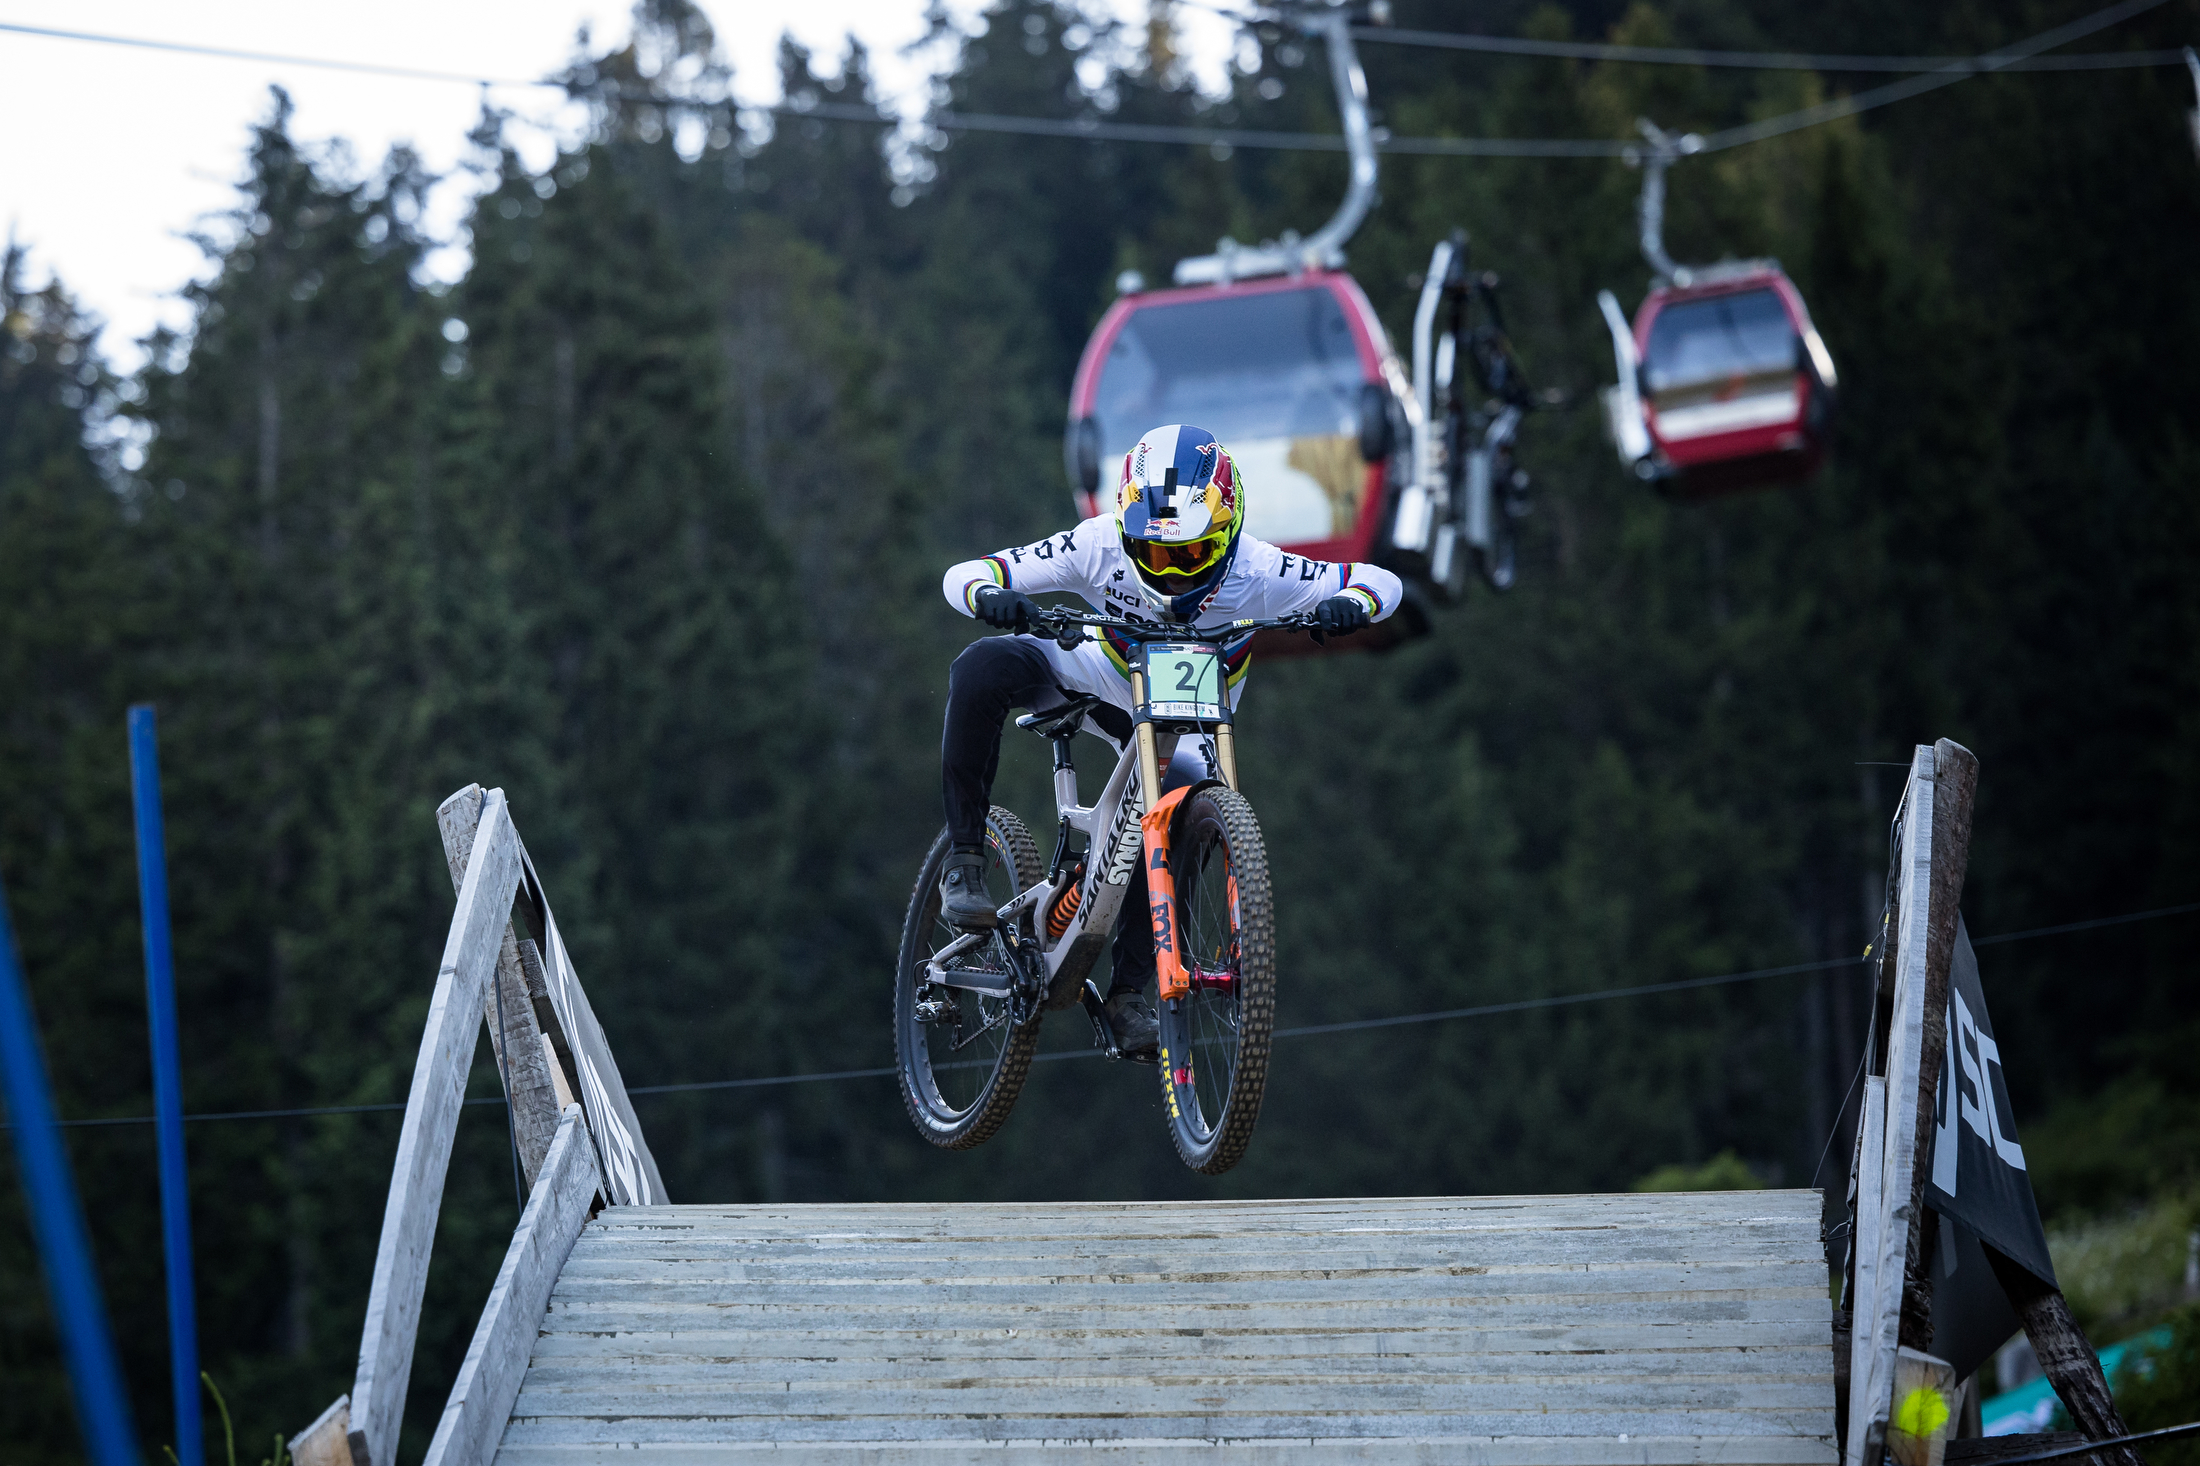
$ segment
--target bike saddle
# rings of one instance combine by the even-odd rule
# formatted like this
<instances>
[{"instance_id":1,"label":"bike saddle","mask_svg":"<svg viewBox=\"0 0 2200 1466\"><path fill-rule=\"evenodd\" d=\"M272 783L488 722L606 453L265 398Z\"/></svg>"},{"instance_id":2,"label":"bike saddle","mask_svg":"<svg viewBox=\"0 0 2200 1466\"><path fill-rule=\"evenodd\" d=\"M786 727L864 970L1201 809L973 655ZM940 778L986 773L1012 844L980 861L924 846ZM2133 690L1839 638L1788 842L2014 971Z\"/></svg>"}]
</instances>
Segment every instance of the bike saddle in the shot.
<instances>
[{"instance_id":1,"label":"bike saddle","mask_svg":"<svg viewBox=\"0 0 2200 1466\"><path fill-rule=\"evenodd\" d=\"M1084 720L1095 709L1103 705L1103 700L1088 694L1066 694L1067 700L1062 706L1041 712L1031 712L1016 719L1017 725L1047 738L1070 738L1082 729Z\"/></svg>"}]
</instances>

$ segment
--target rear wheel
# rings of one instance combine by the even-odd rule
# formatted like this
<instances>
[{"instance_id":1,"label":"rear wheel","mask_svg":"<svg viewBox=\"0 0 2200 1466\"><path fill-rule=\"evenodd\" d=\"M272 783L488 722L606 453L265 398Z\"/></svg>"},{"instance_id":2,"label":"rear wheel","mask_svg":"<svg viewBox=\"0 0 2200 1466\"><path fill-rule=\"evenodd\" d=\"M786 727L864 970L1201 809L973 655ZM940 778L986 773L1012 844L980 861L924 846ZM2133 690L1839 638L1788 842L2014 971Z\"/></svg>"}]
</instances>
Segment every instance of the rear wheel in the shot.
<instances>
[{"instance_id":1,"label":"rear wheel","mask_svg":"<svg viewBox=\"0 0 2200 1466\"><path fill-rule=\"evenodd\" d=\"M1008 994L934 985L925 978L926 961L964 935L940 918L939 884L953 847L944 829L922 865L905 920L894 987L894 1030L901 1092L907 1111L922 1136L942 1148L965 1149L982 1143L996 1132L1016 1100L1027 1073L1041 1020L1037 1011L1022 1025L1014 1022L1014 999ZM985 889L996 906L1041 880L1042 870L1033 840L1015 814L996 806L989 811L986 833ZM991 931L942 965L1013 985L1017 971L1004 931Z\"/></svg>"},{"instance_id":2,"label":"rear wheel","mask_svg":"<svg viewBox=\"0 0 2200 1466\"><path fill-rule=\"evenodd\" d=\"M1161 1077L1172 1138L1183 1162L1196 1171L1216 1175L1233 1167L1244 1154L1257 1120L1265 1086L1273 1026L1275 984L1271 887L1260 830L1249 802L1233 790L1212 786L1188 798L1172 848L1178 934L1192 986L1186 997L1161 1004Z\"/></svg>"}]
</instances>

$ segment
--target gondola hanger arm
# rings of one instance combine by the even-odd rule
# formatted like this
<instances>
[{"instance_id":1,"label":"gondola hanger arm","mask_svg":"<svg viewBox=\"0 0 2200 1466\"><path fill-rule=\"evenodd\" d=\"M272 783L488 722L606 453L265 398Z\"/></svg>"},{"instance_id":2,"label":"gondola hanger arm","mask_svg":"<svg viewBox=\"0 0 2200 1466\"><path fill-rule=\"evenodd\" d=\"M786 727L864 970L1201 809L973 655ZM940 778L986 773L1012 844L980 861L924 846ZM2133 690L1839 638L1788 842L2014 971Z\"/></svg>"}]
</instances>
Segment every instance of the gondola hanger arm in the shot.
<instances>
[{"instance_id":1,"label":"gondola hanger arm","mask_svg":"<svg viewBox=\"0 0 2200 1466\"><path fill-rule=\"evenodd\" d=\"M1691 273L1687 267L1676 264L1665 248L1663 238L1666 169L1680 157L1704 151L1705 139L1697 133L1671 134L1645 118L1638 118L1638 126L1650 144L1648 148L1631 147L1621 156L1631 166L1640 166L1644 171L1643 187L1637 204L1641 251L1660 283L1687 284Z\"/></svg>"},{"instance_id":2,"label":"gondola hanger arm","mask_svg":"<svg viewBox=\"0 0 2200 1466\"><path fill-rule=\"evenodd\" d=\"M1377 0L1355 5L1332 0L1328 3L1272 7L1267 13L1324 40L1351 169L1346 195L1335 214L1313 234L1302 239L1288 230L1280 240L1249 248L1223 239L1216 254L1178 261L1172 276L1177 285L1225 283L1241 278L1302 272L1342 266L1344 245L1370 212L1377 198L1378 156L1369 110L1367 84L1351 37L1355 23L1388 24L1388 5Z\"/></svg>"}]
</instances>

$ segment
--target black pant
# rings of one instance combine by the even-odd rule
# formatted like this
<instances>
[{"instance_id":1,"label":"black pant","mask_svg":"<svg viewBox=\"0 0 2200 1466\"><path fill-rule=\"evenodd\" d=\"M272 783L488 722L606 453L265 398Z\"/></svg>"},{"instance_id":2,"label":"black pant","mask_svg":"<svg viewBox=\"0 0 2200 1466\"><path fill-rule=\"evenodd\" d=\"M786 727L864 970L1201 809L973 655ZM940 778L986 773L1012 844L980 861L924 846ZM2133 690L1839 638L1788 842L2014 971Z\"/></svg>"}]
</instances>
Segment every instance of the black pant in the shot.
<instances>
[{"instance_id":1,"label":"black pant","mask_svg":"<svg viewBox=\"0 0 2200 1466\"><path fill-rule=\"evenodd\" d=\"M947 825L955 845L967 849L982 849L992 786L997 775L1003 723L1011 708L1054 707L1064 693L1036 639L1020 636L992 636L973 642L951 664L942 746L943 792ZM1155 971L1144 869L1140 861L1115 925L1110 993L1144 987ZM1120 746L1130 738L1131 718L1110 704L1095 711L1090 720Z\"/></svg>"}]
</instances>

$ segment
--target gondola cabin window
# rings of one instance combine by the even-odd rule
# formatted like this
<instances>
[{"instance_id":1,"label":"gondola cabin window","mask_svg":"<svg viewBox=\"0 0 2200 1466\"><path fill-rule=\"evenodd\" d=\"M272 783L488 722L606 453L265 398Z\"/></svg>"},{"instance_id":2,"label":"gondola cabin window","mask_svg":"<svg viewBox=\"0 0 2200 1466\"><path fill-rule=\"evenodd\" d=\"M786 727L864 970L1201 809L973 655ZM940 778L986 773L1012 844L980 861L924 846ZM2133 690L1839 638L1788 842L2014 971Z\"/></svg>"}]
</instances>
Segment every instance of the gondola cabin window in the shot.
<instances>
[{"instance_id":1,"label":"gondola cabin window","mask_svg":"<svg viewBox=\"0 0 2200 1466\"><path fill-rule=\"evenodd\" d=\"M1342 539L1355 534L1371 476L1357 449L1358 397L1368 376L1355 335L1334 292L1318 287L1221 293L1146 305L1127 314L1105 352L1092 404L1106 484L1111 489L1123 455L1134 448L1140 434L1164 423L1192 423L1207 429L1229 448L1247 482L1250 532L1285 546Z\"/></svg>"},{"instance_id":2,"label":"gondola cabin window","mask_svg":"<svg viewBox=\"0 0 2200 1466\"><path fill-rule=\"evenodd\" d=\"M1792 422L1803 412L1798 368L1802 342L1779 295L1769 287L1665 304L1652 323L1643 364L1644 385L1660 438L1677 441Z\"/></svg>"}]
</instances>

